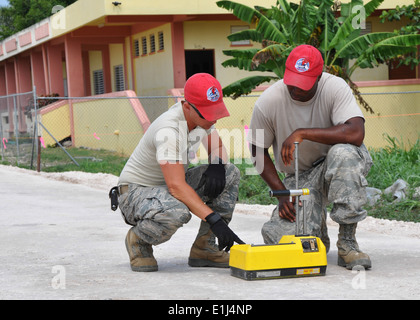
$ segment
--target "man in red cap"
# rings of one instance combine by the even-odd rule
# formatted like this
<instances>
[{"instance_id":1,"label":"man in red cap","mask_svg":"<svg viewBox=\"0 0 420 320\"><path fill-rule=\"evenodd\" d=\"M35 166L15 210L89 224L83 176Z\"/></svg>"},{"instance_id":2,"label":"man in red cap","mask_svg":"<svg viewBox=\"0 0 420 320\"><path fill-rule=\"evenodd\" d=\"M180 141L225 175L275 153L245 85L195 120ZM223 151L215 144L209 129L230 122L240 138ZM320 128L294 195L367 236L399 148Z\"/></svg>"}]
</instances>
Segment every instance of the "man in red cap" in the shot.
<instances>
[{"instance_id":1,"label":"man in red cap","mask_svg":"<svg viewBox=\"0 0 420 320\"><path fill-rule=\"evenodd\" d=\"M309 45L301 45L292 50L287 60L284 78L267 89L256 102L251 121L248 139L258 172L272 190L295 189L294 168L294 157L295 142L299 142L299 188L310 188L311 194L306 206L306 220L307 230L310 234L320 237L328 249L330 244L326 224L326 207L329 202L333 204L330 214L331 219L339 224L338 246L338 264L350 269L359 264L369 269L372 264L368 255L360 251L355 236L357 224L368 215L362 207L366 202L366 176L372 164L372 160L364 144L364 117L352 94L351 90L343 79L327 73L323 73L323 59L321 53L315 48ZM263 226L262 233L265 243L278 243L283 235L295 233L295 207L288 197L280 197L278 206L273 212L271 219ZM267 149L273 147L275 162L271 160ZM281 180L277 171L285 173L285 179Z\"/></svg>"},{"instance_id":2,"label":"man in red cap","mask_svg":"<svg viewBox=\"0 0 420 320\"><path fill-rule=\"evenodd\" d=\"M184 87L185 100L177 103L155 120L149 127L123 169L118 182L119 205L126 223L132 225L126 237L126 246L129 256L132 271L158 271L158 266L151 247L169 240L176 230L191 219L191 212L202 220L197 237L191 248L188 264L193 267L229 267L229 250L234 242L243 243L228 226L237 200L240 175L239 170L232 164L228 162L228 156L214 125L216 121L230 115L223 101L221 85L211 74L199 73L189 78ZM207 150L209 163L188 169L189 161L194 158L201 142ZM215 237L218 237L218 246L215 245Z\"/></svg>"}]
</instances>

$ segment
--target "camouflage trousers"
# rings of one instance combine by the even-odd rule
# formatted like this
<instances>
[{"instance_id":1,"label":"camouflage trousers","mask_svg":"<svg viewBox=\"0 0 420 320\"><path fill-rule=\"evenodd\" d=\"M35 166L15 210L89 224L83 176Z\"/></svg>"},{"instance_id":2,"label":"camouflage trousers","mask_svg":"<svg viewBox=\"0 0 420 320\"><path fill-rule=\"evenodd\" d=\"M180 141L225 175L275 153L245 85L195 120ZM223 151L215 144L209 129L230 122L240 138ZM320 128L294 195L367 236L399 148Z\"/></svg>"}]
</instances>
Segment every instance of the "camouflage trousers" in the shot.
<instances>
[{"instance_id":1,"label":"camouflage trousers","mask_svg":"<svg viewBox=\"0 0 420 320\"><path fill-rule=\"evenodd\" d=\"M188 207L182 202L173 197L169 192L166 185L151 187L147 187L134 184L129 184L128 191L119 197L119 203L121 211L126 223L134 226L134 232L144 241L153 245L157 245L168 241L176 231L191 219L191 214ZM227 224L231 221L235 205L237 200L240 175L239 169L234 165L230 163L225 165L226 173L226 183L225 188L221 194L215 199L209 199L204 193L204 184L199 185L202 175L209 165L201 165L187 170L186 175L186 181L197 193L203 201L214 211L220 214ZM197 237L207 234L210 229L208 222L202 221L200 227Z\"/></svg>"},{"instance_id":2,"label":"camouflage trousers","mask_svg":"<svg viewBox=\"0 0 420 320\"><path fill-rule=\"evenodd\" d=\"M350 144L338 144L331 147L324 161L315 167L299 174L299 188L310 188L310 195L302 196L302 201L305 201L305 221L306 233L319 237L324 243L329 243L326 221L327 210L326 206L330 203L334 204L330 213L330 218L339 224L350 224L359 222L366 218L367 212L363 208L367 201L366 192L367 181L366 177L372 165L372 159L365 146L357 147ZM296 223L280 218L277 206L273 212L270 220L263 225L262 230L263 239L266 244L277 244L283 235L291 235L296 234ZM287 175L283 182L288 189L295 189L295 175ZM302 216L303 206L299 206L299 232L303 231L303 220Z\"/></svg>"}]
</instances>

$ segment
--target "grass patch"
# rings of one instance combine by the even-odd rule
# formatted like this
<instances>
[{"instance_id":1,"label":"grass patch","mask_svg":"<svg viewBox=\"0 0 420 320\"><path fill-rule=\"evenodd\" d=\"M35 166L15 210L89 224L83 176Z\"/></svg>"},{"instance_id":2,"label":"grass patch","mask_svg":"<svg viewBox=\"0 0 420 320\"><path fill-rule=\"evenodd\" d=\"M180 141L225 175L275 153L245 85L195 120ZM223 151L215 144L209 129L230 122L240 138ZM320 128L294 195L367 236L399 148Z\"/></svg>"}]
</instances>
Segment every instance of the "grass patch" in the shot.
<instances>
[{"instance_id":1,"label":"grass patch","mask_svg":"<svg viewBox=\"0 0 420 320\"><path fill-rule=\"evenodd\" d=\"M373 165L368 175L367 179L370 186L383 190L390 186L398 179L403 179L413 188L420 187L420 139L413 146L407 147L401 142L395 138L387 136L385 138L388 142L388 146L384 148L370 150L373 161Z\"/></svg>"},{"instance_id":2,"label":"grass patch","mask_svg":"<svg viewBox=\"0 0 420 320\"><path fill-rule=\"evenodd\" d=\"M41 150L41 171L46 172L55 172L78 171L93 173L107 173L119 176L128 158L111 151L105 150L95 150L84 148L66 148L67 152L75 159L79 166L77 166L61 148L53 148L49 147ZM21 165L20 167L29 169L29 165ZM2 164L11 165L7 162L3 162ZM35 168L36 166L36 158L35 160Z\"/></svg>"},{"instance_id":3,"label":"grass patch","mask_svg":"<svg viewBox=\"0 0 420 320\"><path fill-rule=\"evenodd\" d=\"M414 197L415 189L420 187L420 139L412 146L407 147L397 139L387 136L385 138L388 142L388 146L384 148L370 150L373 161L373 165L367 177L369 186L383 190L392 185L398 179L402 179L407 182L409 186L407 191L406 198L399 202L397 202L389 195L382 194L380 201L374 207L367 207L370 216L393 220L420 222L420 201Z\"/></svg>"},{"instance_id":4,"label":"grass patch","mask_svg":"<svg viewBox=\"0 0 420 320\"><path fill-rule=\"evenodd\" d=\"M277 204L278 202L276 198L270 198L269 193L270 189L261 177L257 174L252 164L247 163L243 160L242 163L236 164L236 160L235 164L239 169L241 173L241 178L239 188L238 200L240 203L251 204L262 204L266 205L271 204Z\"/></svg>"}]
</instances>

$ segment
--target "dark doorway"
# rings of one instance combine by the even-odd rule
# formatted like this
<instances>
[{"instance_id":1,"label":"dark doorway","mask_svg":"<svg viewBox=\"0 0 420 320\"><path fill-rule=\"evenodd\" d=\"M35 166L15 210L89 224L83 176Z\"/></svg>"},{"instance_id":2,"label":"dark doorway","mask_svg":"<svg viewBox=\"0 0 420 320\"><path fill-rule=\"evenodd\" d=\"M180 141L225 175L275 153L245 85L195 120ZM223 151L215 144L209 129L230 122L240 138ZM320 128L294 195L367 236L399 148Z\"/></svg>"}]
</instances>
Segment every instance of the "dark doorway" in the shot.
<instances>
[{"instance_id":1,"label":"dark doorway","mask_svg":"<svg viewBox=\"0 0 420 320\"><path fill-rule=\"evenodd\" d=\"M215 76L214 65L214 50L185 50L185 55L186 75L187 79L194 74L203 72L208 73Z\"/></svg>"}]
</instances>

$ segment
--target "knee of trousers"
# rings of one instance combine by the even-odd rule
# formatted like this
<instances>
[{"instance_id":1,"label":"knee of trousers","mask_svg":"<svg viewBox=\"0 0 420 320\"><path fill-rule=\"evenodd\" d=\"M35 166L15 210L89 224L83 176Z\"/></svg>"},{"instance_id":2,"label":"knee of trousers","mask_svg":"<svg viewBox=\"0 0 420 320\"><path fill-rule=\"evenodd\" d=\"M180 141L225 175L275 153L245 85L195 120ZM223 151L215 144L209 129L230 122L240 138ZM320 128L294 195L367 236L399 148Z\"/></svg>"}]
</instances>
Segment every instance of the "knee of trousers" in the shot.
<instances>
[{"instance_id":1,"label":"knee of trousers","mask_svg":"<svg viewBox=\"0 0 420 320\"><path fill-rule=\"evenodd\" d=\"M357 176L365 176L370 168L370 162L365 159L363 152L360 148L350 144L337 144L332 146L328 153L326 161L327 167L325 177L327 181L333 176L340 172L346 175Z\"/></svg>"},{"instance_id":2,"label":"knee of trousers","mask_svg":"<svg viewBox=\"0 0 420 320\"><path fill-rule=\"evenodd\" d=\"M181 203L182 204L169 208L163 212L157 213L151 217L146 217L137 222L136 228L143 239L150 244L155 245L168 241L177 230L185 224L189 222L192 216L187 207Z\"/></svg>"},{"instance_id":3,"label":"knee of trousers","mask_svg":"<svg viewBox=\"0 0 420 320\"><path fill-rule=\"evenodd\" d=\"M272 219L265 223L261 229L261 233L265 244L278 244L281 239L284 235L294 235L296 230L296 224L287 220L283 219L278 219L274 220Z\"/></svg>"},{"instance_id":4,"label":"knee of trousers","mask_svg":"<svg viewBox=\"0 0 420 320\"><path fill-rule=\"evenodd\" d=\"M289 221L285 219L281 219L279 215L278 206L276 206L273 211L270 220L265 223L264 224L261 230L261 233L265 244L276 244L279 242L283 235L295 234L295 223Z\"/></svg>"},{"instance_id":5,"label":"knee of trousers","mask_svg":"<svg viewBox=\"0 0 420 320\"><path fill-rule=\"evenodd\" d=\"M342 159L349 156L353 157L358 156L357 147L353 145L349 144L336 144L332 146L328 152L327 159L336 158L338 158L337 157Z\"/></svg>"},{"instance_id":6,"label":"knee of trousers","mask_svg":"<svg viewBox=\"0 0 420 320\"><path fill-rule=\"evenodd\" d=\"M372 159L365 145L363 143L360 147L350 144L336 144L331 147L326 158L330 161L335 159L338 160L351 160L363 163L368 172L372 164Z\"/></svg>"}]
</instances>

